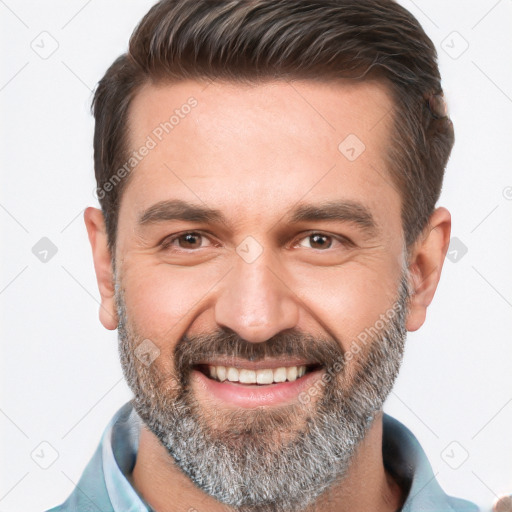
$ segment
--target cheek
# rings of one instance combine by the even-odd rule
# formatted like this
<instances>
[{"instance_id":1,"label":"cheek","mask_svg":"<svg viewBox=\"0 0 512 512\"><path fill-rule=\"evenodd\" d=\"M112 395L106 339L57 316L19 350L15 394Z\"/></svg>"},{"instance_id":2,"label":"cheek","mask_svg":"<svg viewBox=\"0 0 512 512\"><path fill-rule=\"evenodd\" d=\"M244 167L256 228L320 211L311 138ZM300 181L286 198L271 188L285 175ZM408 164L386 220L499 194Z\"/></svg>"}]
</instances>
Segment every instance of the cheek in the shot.
<instances>
[{"instance_id":1,"label":"cheek","mask_svg":"<svg viewBox=\"0 0 512 512\"><path fill-rule=\"evenodd\" d=\"M190 320L190 314L197 310L201 301L218 281L220 273L214 271L200 271L196 268L190 267L178 268L163 264L146 265L140 263L132 265L132 270L127 269L123 277L123 285L127 291L125 298L131 321L136 324L139 333L159 345L162 351L173 347L189 326L187 324Z\"/></svg>"},{"instance_id":2,"label":"cheek","mask_svg":"<svg viewBox=\"0 0 512 512\"><path fill-rule=\"evenodd\" d=\"M301 271L301 281L297 285L297 294L310 311L309 315L313 315L325 326L329 329L341 344L344 351L348 350L357 337L367 329L375 325L382 315L392 307L397 297L398 290L394 273L389 270L385 273L384 268L372 268L362 265L353 264L342 268L328 269L323 276L319 274L318 269L312 270L310 276L307 272Z\"/></svg>"}]
</instances>

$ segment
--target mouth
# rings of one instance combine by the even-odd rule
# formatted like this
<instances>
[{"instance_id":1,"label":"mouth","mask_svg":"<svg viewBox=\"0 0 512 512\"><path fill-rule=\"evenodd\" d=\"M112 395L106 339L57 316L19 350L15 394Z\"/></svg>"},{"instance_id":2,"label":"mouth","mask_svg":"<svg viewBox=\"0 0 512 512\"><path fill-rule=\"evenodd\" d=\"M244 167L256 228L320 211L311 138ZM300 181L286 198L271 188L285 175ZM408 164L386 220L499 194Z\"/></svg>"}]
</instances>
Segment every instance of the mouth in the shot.
<instances>
[{"instance_id":1,"label":"mouth","mask_svg":"<svg viewBox=\"0 0 512 512\"><path fill-rule=\"evenodd\" d=\"M237 383L242 385L253 386L267 386L279 383L288 382L294 382L308 374L321 368L320 364L314 363L312 364L284 366L253 369L245 367L241 367L206 364L198 364L193 368L210 379L219 382Z\"/></svg>"},{"instance_id":2,"label":"mouth","mask_svg":"<svg viewBox=\"0 0 512 512\"><path fill-rule=\"evenodd\" d=\"M215 364L203 362L194 366L192 373L192 384L195 388L196 392L210 403L214 401L216 405L250 408L265 405L281 405L298 401L301 393L309 389L321 375L324 369L321 364L302 361L287 361L271 360L252 363L246 361L236 362L232 360L221 365L219 360Z\"/></svg>"}]
</instances>

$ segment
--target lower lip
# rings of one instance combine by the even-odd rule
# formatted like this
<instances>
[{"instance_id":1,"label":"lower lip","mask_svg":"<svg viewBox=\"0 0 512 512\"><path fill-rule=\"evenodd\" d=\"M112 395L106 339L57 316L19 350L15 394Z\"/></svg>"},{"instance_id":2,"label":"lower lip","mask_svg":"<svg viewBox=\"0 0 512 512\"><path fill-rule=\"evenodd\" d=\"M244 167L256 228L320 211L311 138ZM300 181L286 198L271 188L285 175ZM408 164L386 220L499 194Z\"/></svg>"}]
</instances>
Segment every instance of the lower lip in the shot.
<instances>
[{"instance_id":1,"label":"lower lip","mask_svg":"<svg viewBox=\"0 0 512 512\"><path fill-rule=\"evenodd\" d=\"M239 407L250 408L261 406L265 406L283 405L298 400L300 394L314 385L315 381L321 377L322 370L317 370L307 373L303 376L292 382L287 382L264 385L249 385L226 381L221 382L216 380L211 379L198 370L193 370L191 374L191 380L212 397L223 403Z\"/></svg>"}]
</instances>

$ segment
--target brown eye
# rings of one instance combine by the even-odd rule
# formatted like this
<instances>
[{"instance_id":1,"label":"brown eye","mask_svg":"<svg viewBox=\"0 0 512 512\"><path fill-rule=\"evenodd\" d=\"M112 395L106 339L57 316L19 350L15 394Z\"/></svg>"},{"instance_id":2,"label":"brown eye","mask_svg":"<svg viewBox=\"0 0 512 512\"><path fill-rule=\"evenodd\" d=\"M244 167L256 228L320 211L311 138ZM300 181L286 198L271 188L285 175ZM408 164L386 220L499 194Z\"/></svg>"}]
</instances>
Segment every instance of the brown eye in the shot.
<instances>
[{"instance_id":1,"label":"brown eye","mask_svg":"<svg viewBox=\"0 0 512 512\"><path fill-rule=\"evenodd\" d=\"M179 249L189 250L198 249L202 248L201 242L208 239L200 233L196 232L188 232L169 237L163 241L162 246L163 249L167 249L171 247Z\"/></svg>"},{"instance_id":2,"label":"brown eye","mask_svg":"<svg viewBox=\"0 0 512 512\"><path fill-rule=\"evenodd\" d=\"M176 239L181 242L180 246L185 249L196 248L200 247L201 235L196 233L189 233L182 235Z\"/></svg>"},{"instance_id":3,"label":"brown eye","mask_svg":"<svg viewBox=\"0 0 512 512\"><path fill-rule=\"evenodd\" d=\"M354 246L352 242L344 237L340 236L335 236L317 232L311 232L306 236L302 238L298 245L302 247L310 248L314 249L325 250L333 248L333 243L338 243L342 247L349 247ZM304 240L308 241L310 242L306 245L301 241Z\"/></svg>"},{"instance_id":4,"label":"brown eye","mask_svg":"<svg viewBox=\"0 0 512 512\"><path fill-rule=\"evenodd\" d=\"M311 242L311 247L317 249L323 249L330 248L332 244L332 240L330 239L332 238L327 235L319 234L312 234L307 237Z\"/></svg>"},{"instance_id":5,"label":"brown eye","mask_svg":"<svg viewBox=\"0 0 512 512\"><path fill-rule=\"evenodd\" d=\"M332 245L332 237L321 233L313 233L308 235L301 240L309 240L310 242L309 247L315 249L329 249ZM301 244L298 244L304 247L308 247Z\"/></svg>"}]
</instances>

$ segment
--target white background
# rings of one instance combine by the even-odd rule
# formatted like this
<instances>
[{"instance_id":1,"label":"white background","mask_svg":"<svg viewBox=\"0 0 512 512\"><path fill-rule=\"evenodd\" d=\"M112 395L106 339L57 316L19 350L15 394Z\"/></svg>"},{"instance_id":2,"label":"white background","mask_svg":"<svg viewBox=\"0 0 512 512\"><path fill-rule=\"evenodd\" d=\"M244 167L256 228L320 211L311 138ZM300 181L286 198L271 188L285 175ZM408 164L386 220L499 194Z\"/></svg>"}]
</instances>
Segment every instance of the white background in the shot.
<instances>
[{"instance_id":1,"label":"white background","mask_svg":"<svg viewBox=\"0 0 512 512\"><path fill-rule=\"evenodd\" d=\"M3 65L0 79L1 137L0 225L2 232L0 288L2 327L0 426L1 430L0 512L40 511L62 502L73 489L114 412L131 397L122 375L117 353L117 332L105 330L98 321L99 296L83 218L84 207L95 205L92 153L93 119L89 112L92 90L112 61L125 50L133 29L153 1L52 0L44 2L0 0ZM412 429L426 451L437 478L447 493L464 497L488 511L498 495L512 491L512 205L512 65L512 0L401 1L419 20L438 48L442 76L457 139L448 168L440 204L449 208L453 218L453 233L468 249L456 262L446 261L438 291L421 331L410 334L403 369L385 409ZM48 237L59 251L44 264L31 251L41 237ZM30 456L34 450L50 463L52 451L43 441L49 442L59 456L48 469L42 469ZM46 51L58 43L56 51L44 60L30 46Z\"/></svg>"}]
</instances>

